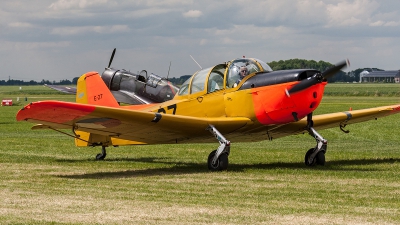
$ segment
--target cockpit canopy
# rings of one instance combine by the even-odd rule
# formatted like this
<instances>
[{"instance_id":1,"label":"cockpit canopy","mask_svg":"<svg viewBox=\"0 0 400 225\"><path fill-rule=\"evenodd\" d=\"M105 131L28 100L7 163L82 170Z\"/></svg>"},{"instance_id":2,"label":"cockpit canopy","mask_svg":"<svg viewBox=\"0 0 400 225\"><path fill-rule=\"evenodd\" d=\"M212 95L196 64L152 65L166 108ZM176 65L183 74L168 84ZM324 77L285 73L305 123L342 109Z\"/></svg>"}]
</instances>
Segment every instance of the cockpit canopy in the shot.
<instances>
[{"instance_id":1,"label":"cockpit canopy","mask_svg":"<svg viewBox=\"0 0 400 225\"><path fill-rule=\"evenodd\" d=\"M178 96L182 96L202 92L211 93L219 90L232 88L233 87L240 82L242 78L239 74L241 69L244 69L248 71L247 74L249 75L260 72L271 72L272 70L266 63L260 60L253 58L239 58L226 63L216 65L216 66L204 69L198 71L190 78L183 83L178 93Z\"/></svg>"}]
</instances>

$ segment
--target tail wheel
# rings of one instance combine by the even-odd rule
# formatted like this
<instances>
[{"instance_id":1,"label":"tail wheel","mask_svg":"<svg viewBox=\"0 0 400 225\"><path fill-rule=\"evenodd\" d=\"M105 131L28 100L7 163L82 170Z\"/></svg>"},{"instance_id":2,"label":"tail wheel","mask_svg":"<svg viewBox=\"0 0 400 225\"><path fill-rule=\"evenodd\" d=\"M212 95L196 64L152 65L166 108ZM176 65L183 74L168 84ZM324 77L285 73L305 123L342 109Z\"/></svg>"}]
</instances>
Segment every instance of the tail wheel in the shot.
<instances>
[{"instance_id":1,"label":"tail wheel","mask_svg":"<svg viewBox=\"0 0 400 225\"><path fill-rule=\"evenodd\" d=\"M104 160L104 159L106 156L107 155L106 148L105 146L102 146L102 152L96 155L96 160Z\"/></svg>"},{"instance_id":2,"label":"tail wheel","mask_svg":"<svg viewBox=\"0 0 400 225\"><path fill-rule=\"evenodd\" d=\"M211 152L208 157L208 169L212 171L218 171L227 170L228 164L228 156L226 153L222 153L213 165L212 161L216 153L216 150L215 150Z\"/></svg>"},{"instance_id":3,"label":"tail wheel","mask_svg":"<svg viewBox=\"0 0 400 225\"><path fill-rule=\"evenodd\" d=\"M102 153L100 153L96 155L96 160L101 161L99 160L104 160L106 156L107 155L103 155Z\"/></svg>"}]
</instances>

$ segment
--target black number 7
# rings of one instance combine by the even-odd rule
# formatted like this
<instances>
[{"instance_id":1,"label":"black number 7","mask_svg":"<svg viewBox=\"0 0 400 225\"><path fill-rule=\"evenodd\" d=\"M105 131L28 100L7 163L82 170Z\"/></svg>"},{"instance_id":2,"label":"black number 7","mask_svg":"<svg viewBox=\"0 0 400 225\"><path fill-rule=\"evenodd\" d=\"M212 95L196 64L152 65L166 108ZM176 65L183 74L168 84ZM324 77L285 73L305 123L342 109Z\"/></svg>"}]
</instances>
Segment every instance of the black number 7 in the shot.
<instances>
[{"instance_id":1,"label":"black number 7","mask_svg":"<svg viewBox=\"0 0 400 225\"><path fill-rule=\"evenodd\" d=\"M175 115L177 107L177 106L178 105L174 104L167 107L168 111L169 110L173 109L173 113L171 113Z\"/></svg>"}]
</instances>

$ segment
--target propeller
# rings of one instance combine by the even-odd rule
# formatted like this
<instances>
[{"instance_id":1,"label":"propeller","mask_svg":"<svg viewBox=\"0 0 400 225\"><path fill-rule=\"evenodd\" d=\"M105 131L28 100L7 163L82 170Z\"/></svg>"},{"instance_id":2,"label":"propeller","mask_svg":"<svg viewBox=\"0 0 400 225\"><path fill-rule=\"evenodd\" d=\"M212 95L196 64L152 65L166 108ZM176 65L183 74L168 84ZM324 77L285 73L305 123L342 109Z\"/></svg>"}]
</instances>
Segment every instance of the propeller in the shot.
<instances>
[{"instance_id":1,"label":"propeller","mask_svg":"<svg viewBox=\"0 0 400 225\"><path fill-rule=\"evenodd\" d=\"M106 68L110 68L111 65L116 51L116 48L114 48L114 49L111 56L108 67Z\"/></svg>"},{"instance_id":2,"label":"propeller","mask_svg":"<svg viewBox=\"0 0 400 225\"><path fill-rule=\"evenodd\" d=\"M343 68L344 68L351 65L348 59L340 62L336 64L332 67L322 73L317 73L311 77L308 78L301 81L297 84L295 85L289 90L287 92L288 95L301 91L310 87L311 86L321 82L333 76Z\"/></svg>"}]
</instances>

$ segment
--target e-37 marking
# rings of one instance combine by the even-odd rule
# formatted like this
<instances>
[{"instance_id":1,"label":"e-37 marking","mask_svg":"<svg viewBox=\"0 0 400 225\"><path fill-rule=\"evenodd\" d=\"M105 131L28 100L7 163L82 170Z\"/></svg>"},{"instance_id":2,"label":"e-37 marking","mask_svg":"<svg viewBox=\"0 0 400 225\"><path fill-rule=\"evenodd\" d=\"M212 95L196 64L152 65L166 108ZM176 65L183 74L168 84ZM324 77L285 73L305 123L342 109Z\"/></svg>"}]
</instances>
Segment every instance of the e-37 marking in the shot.
<instances>
[{"instance_id":1,"label":"e-37 marking","mask_svg":"<svg viewBox=\"0 0 400 225\"><path fill-rule=\"evenodd\" d=\"M93 99L94 97L94 101L98 101L102 99L103 94L97 94L99 95L94 95Z\"/></svg>"}]
</instances>

